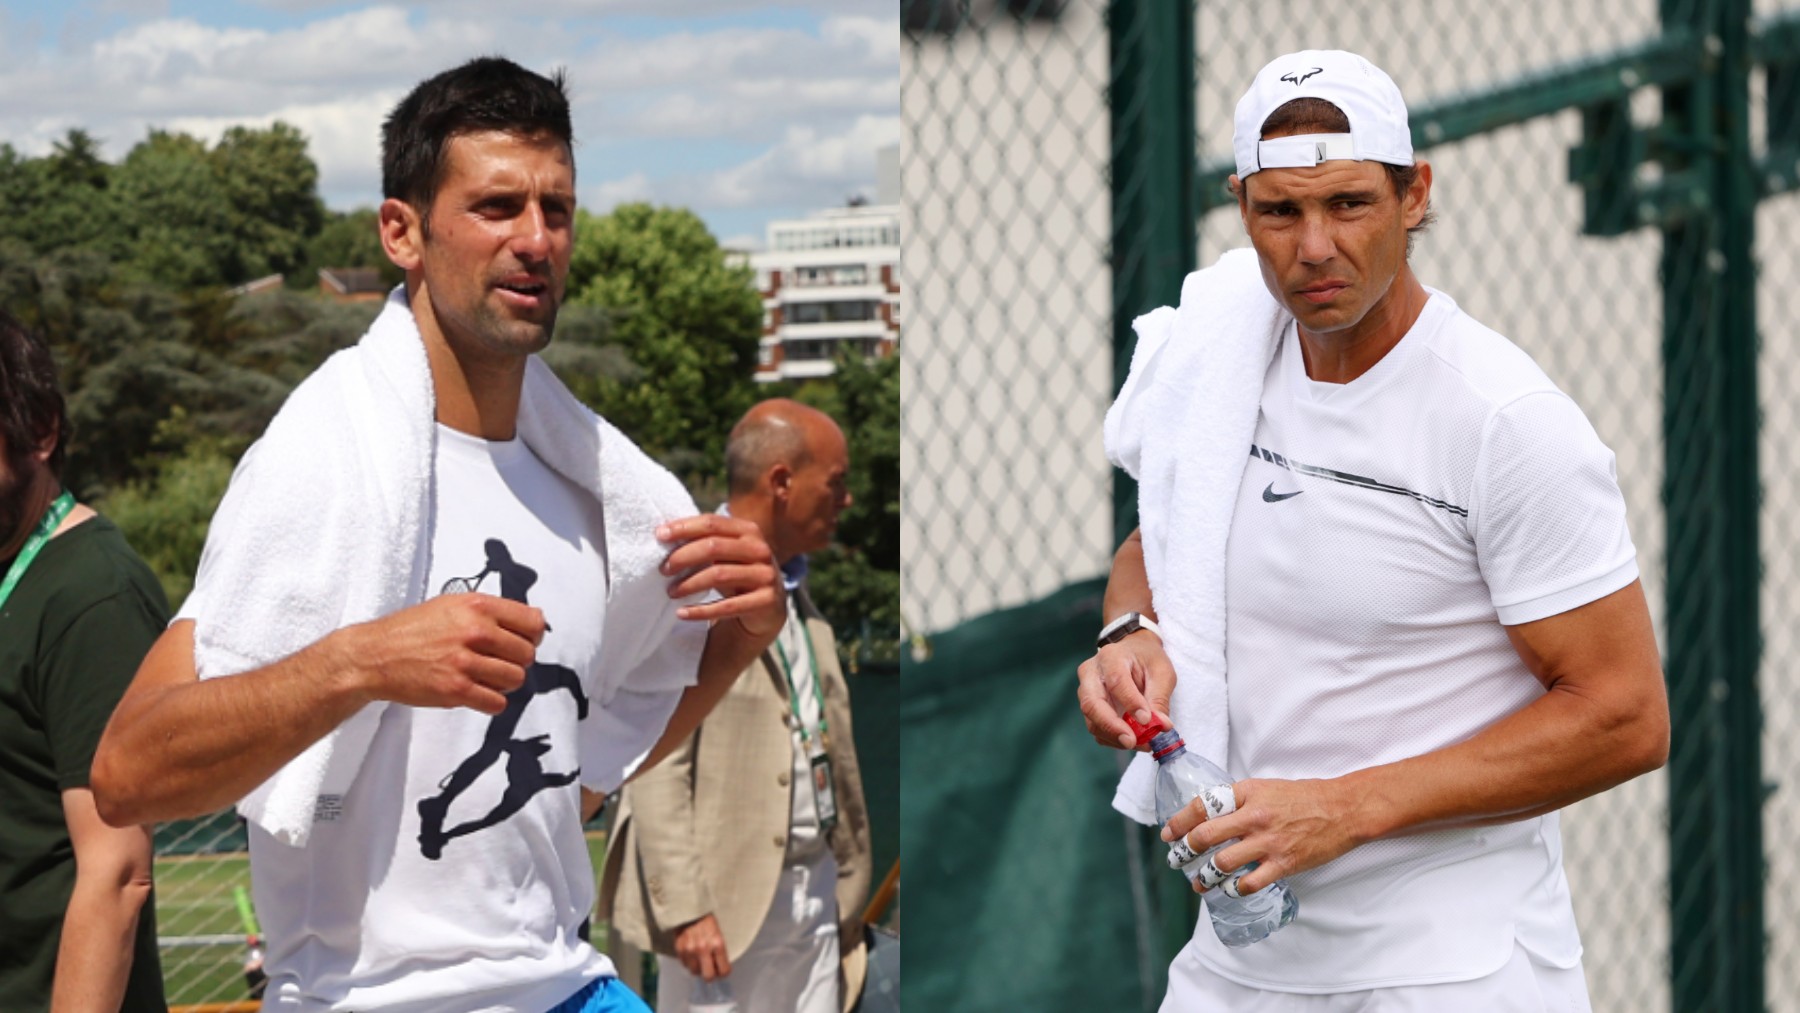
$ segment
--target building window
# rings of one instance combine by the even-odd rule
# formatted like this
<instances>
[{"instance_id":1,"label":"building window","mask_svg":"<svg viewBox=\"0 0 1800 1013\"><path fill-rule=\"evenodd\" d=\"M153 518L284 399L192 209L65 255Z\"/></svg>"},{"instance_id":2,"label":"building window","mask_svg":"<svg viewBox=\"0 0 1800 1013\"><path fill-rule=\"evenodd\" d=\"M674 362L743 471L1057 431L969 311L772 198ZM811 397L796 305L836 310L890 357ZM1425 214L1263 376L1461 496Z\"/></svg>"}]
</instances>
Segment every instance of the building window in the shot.
<instances>
[{"instance_id":1,"label":"building window","mask_svg":"<svg viewBox=\"0 0 1800 1013\"><path fill-rule=\"evenodd\" d=\"M877 302L869 300L853 300L849 301L803 302L785 304L783 308L785 321L794 324L865 322L877 319Z\"/></svg>"}]
</instances>

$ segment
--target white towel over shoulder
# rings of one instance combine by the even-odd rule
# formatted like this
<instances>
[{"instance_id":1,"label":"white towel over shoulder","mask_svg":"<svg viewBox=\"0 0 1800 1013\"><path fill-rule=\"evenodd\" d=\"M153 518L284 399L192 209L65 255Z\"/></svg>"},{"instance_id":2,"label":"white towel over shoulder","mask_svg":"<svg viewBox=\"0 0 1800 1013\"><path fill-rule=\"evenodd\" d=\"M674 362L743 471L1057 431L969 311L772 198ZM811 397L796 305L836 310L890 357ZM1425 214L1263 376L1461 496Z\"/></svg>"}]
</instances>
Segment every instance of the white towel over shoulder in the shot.
<instances>
[{"instance_id":1,"label":"white towel over shoulder","mask_svg":"<svg viewBox=\"0 0 1800 1013\"><path fill-rule=\"evenodd\" d=\"M402 287L395 290L359 345L337 353L294 391L263 435L240 462L210 529L195 587L181 615L196 620L195 664L201 679L231 676L278 661L345 626L383 616L426 599L434 493L435 404L429 363ZM694 683L707 624L677 621L659 567L668 550L653 535L660 522L698 513L679 481L576 399L535 356L528 362L518 422L519 437L550 467L600 500L606 539L608 594L597 702L602 709L622 685L649 693ZM239 813L285 843L304 847L314 821L334 817L367 752L385 704L376 703L358 712L238 802Z\"/></svg>"},{"instance_id":2,"label":"white towel over shoulder","mask_svg":"<svg viewBox=\"0 0 1800 1013\"><path fill-rule=\"evenodd\" d=\"M1178 674L1169 714L1189 747L1224 767L1228 750L1225 638L1226 549L1233 509L1256 426L1265 374L1291 317L1266 289L1253 249L1228 251L1212 266L1185 278L1178 308L1161 307L1133 321L1138 340L1127 380L1104 421L1107 457L1139 482L1139 514L1147 575L1166 650ZM1146 753L1137 755L1121 779L1112 805L1143 824L1154 825L1154 763Z\"/></svg>"}]
</instances>

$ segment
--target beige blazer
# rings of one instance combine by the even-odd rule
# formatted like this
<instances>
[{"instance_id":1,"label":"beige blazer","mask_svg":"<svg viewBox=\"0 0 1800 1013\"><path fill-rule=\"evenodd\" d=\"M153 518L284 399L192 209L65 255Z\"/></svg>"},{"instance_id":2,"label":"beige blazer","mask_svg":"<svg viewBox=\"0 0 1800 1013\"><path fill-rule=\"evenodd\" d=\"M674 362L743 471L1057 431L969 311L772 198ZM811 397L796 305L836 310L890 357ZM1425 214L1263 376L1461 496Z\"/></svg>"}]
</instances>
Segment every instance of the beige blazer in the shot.
<instances>
[{"instance_id":1,"label":"beige blazer","mask_svg":"<svg viewBox=\"0 0 1800 1013\"><path fill-rule=\"evenodd\" d=\"M771 905L785 856L794 789L788 689L770 651L737 678L736 682L688 742L623 788L602 871L600 910L623 940L639 948L673 956L674 930L711 912L718 919L731 959L737 960L751 943ZM838 866L837 899L846 1002L860 993L863 965L861 912L868 895L872 872L867 814L853 741L849 697L832 634L802 588L795 597L813 642L821 676L839 820L828 839Z\"/></svg>"}]
</instances>

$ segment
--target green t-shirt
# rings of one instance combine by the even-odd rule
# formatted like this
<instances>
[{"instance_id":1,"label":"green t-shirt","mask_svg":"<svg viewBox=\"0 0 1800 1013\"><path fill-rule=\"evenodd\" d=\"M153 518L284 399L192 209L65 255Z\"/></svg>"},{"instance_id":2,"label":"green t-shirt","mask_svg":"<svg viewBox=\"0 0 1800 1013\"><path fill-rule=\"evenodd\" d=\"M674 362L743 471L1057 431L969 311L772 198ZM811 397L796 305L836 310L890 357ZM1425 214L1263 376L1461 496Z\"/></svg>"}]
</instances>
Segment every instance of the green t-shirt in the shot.
<instances>
[{"instance_id":1,"label":"green t-shirt","mask_svg":"<svg viewBox=\"0 0 1800 1013\"><path fill-rule=\"evenodd\" d=\"M0 611L0 1008L21 1013L48 1009L62 921L76 876L74 854L61 803L62 790L88 785L90 763L107 721L150 646L167 623L168 607L157 579L109 521L96 516L49 540ZM153 903L147 901L138 920L135 952L123 1008L126 1013L165 1012Z\"/></svg>"}]
</instances>

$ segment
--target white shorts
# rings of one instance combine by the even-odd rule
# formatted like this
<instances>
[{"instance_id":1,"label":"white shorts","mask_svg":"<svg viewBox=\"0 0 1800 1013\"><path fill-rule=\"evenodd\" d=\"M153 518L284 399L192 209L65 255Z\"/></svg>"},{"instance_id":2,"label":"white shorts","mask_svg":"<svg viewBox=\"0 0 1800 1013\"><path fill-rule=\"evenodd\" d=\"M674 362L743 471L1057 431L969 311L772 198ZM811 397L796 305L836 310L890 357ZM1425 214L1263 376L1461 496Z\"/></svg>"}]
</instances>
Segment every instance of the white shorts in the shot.
<instances>
[{"instance_id":1,"label":"white shorts","mask_svg":"<svg viewBox=\"0 0 1800 1013\"><path fill-rule=\"evenodd\" d=\"M1534 961L1517 943L1510 960L1495 973L1470 981L1391 987L1324 995L1267 991L1240 985L1213 972L1184 949L1170 966L1168 990L1159 1013L1417 1013L1442 1013L1449 1010L1489 1013L1592 1013L1581 964L1566 969L1547 966Z\"/></svg>"}]
</instances>

